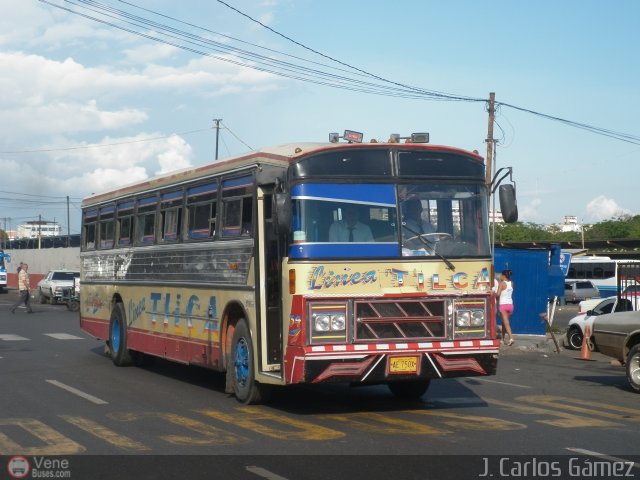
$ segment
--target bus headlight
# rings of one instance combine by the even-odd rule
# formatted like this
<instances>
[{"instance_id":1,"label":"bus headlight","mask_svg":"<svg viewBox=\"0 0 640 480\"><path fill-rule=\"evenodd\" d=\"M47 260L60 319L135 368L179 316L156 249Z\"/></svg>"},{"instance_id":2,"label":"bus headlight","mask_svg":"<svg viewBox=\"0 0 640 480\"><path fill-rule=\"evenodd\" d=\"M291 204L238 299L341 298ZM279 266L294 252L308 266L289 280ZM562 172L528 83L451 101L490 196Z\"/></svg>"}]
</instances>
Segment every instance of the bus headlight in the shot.
<instances>
[{"instance_id":1,"label":"bus headlight","mask_svg":"<svg viewBox=\"0 0 640 480\"><path fill-rule=\"evenodd\" d=\"M457 313L456 326L459 327L468 327L470 326L471 312L467 311L458 311Z\"/></svg>"},{"instance_id":2,"label":"bus headlight","mask_svg":"<svg viewBox=\"0 0 640 480\"><path fill-rule=\"evenodd\" d=\"M314 331L319 332L325 332L330 330L331 321L330 316L326 315L319 315L314 317Z\"/></svg>"},{"instance_id":3,"label":"bus headlight","mask_svg":"<svg viewBox=\"0 0 640 480\"><path fill-rule=\"evenodd\" d=\"M485 314L483 310L475 310L471 312L470 325L476 327L484 326L485 324Z\"/></svg>"},{"instance_id":4,"label":"bus headlight","mask_svg":"<svg viewBox=\"0 0 640 480\"><path fill-rule=\"evenodd\" d=\"M455 338L474 338L483 337L486 333L486 314L484 309L466 308L468 309L457 310L455 316Z\"/></svg>"},{"instance_id":5,"label":"bus headlight","mask_svg":"<svg viewBox=\"0 0 640 480\"><path fill-rule=\"evenodd\" d=\"M338 331L345 330L346 324L346 320L344 315L342 314L338 314L333 317L331 323L331 330L334 331Z\"/></svg>"},{"instance_id":6,"label":"bus headlight","mask_svg":"<svg viewBox=\"0 0 640 480\"><path fill-rule=\"evenodd\" d=\"M315 343L342 342L346 341L347 323L347 304L319 304L310 304L310 312L311 342Z\"/></svg>"}]
</instances>

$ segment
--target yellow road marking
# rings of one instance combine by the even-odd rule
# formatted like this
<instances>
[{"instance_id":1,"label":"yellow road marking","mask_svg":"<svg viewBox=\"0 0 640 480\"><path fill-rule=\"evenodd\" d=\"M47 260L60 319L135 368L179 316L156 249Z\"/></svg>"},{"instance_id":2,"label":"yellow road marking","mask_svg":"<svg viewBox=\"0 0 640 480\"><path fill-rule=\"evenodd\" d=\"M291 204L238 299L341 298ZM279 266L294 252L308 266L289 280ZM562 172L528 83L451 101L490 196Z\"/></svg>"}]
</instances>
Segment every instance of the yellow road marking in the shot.
<instances>
[{"instance_id":1,"label":"yellow road marking","mask_svg":"<svg viewBox=\"0 0 640 480\"><path fill-rule=\"evenodd\" d=\"M251 440L245 438L193 419L181 415L165 412L142 412L140 413L126 412L120 413L111 413L107 415L114 420L126 422L137 421L148 418L159 418L172 424L180 426L193 431L199 433L202 437L173 435L166 435L159 437L168 442L177 445L203 446L230 445L247 443Z\"/></svg>"},{"instance_id":2,"label":"yellow road marking","mask_svg":"<svg viewBox=\"0 0 640 480\"><path fill-rule=\"evenodd\" d=\"M322 415L321 418L347 423L348 426L372 433L376 433L394 435L441 435L453 433L449 430L442 429L427 425L423 425L407 420L392 418L383 414L372 412L364 412L360 413Z\"/></svg>"},{"instance_id":3,"label":"yellow road marking","mask_svg":"<svg viewBox=\"0 0 640 480\"><path fill-rule=\"evenodd\" d=\"M556 420L536 420L536 422L563 428L605 427L612 426L619 426L622 424L602 420L594 418L590 415L576 415L562 411L552 410L535 406L527 405L523 403L531 401L525 397L521 397L508 401L486 398L483 399L488 403L500 406L509 411L529 415L538 415L556 417Z\"/></svg>"},{"instance_id":4,"label":"yellow road marking","mask_svg":"<svg viewBox=\"0 0 640 480\"><path fill-rule=\"evenodd\" d=\"M436 417L440 417L446 425L463 430L476 430L487 431L491 430L504 431L519 430L528 428L525 424L518 423L493 417L464 415L438 410L414 410L406 412L408 413Z\"/></svg>"},{"instance_id":5,"label":"yellow road marking","mask_svg":"<svg viewBox=\"0 0 640 480\"><path fill-rule=\"evenodd\" d=\"M543 405L557 409L561 409L617 420L626 423L630 421L640 422L640 414L637 408L629 408L600 402L596 402L572 398L556 396L535 395L531 396L516 397L516 401L524 401L538 405Z\"/></svg>"},{"instance_id":6,"label":"yellow road marking","mask_svg":"<svg viewBox=\"0 0 640 480\"><path fill-rule=\"evenodd\" d=\"M108 428L98 423L86 418L68 415L60 415L64 420L86 432L121 449L129 451L148 451L152 449L143 444L131 439Z\"/></svg>"},{"instance_id":7,"label":"yellow road marking","mask_svg":"<svg viewBox=\"0 0 640 480\"><path fill-rule=\"evenodd\" d=\"M236 409L241 414L229 414L210 409L200 410L195 410L199 413L233 425L241 427L263 435L282 440L305 440L309 441L322 440L330 440L344 437L346 433L324 427L320 425L275 414L258 407L240 407ZM267 423L284 425L291 428L286 429L276 428L268 425Z\"/></svg>"},{"instance_id":8,"label":"yellow road marking","mask_svg":"<svg viewBox=\"0 0 640 480\"><path fill-rule=\"evenodd\" d=\"M36 419L24 418L5 418L0 420L0 426L11 426L21 428L41 441L45 445L35 446L29 446L21 445L15 442L2 432L0 432L0 455L67 455L80 453L86 450L84 447L61 434L54 429Z\"/></svg>"}]
</instances>

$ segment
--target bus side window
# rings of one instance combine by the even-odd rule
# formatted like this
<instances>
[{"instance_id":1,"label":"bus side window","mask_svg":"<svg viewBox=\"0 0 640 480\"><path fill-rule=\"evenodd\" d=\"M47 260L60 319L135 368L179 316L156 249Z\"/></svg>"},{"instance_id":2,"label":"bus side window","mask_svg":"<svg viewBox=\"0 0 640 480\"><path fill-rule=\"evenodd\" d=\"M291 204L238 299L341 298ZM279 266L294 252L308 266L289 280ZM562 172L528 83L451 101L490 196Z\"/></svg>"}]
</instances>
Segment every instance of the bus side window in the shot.
<instances>
[{"instance_id":1,"label":"bus side window","mask_svg":"<svg viewBox=\"0 0 640 480\"><path fill-rule=\"evenodd\" d=\"M236 200L224 201L224 219L222 232L224 237L232 237L241 235L242 227L242 203L241 199L234 199Z\"/></svg>"},{"instance_id":2,"label":"bus side window","mask_svg":"<svg viewBox=\"0 0 640 480\"><path fill-rule=\"evenodd\" d=\"M217 194L218 186L216 182L203 185L196 186L187 190L187 211L188 215L187 238L193 240L213 238L216 232L217 206Z\"/></svg>"},{"instance_id":3,"label":"bus side window","mask_svg":"<svg viewBox=\"0 0 640 480\"><path fill-rule=\"evenodd\" d=\"M236 178L225 180L222 186L223 210L222 237L252 236L253 231L252 223L253 217L253 198L255 187L253 177L247 175L246 177Z\"/></svg>"},{"instance_id":4,"label":"bus side window","mask_svg":"<svg viewBox=\"0 0 640 480\"><path fill-rule=\"evenodd\" d=\"M160 211L161 215L161 232L160 239L165 242L174 242L180 240L181 236L183 200L183 192L181 190L162 194L161 199Z\"/></svg>"},{"instance_id":5,"label":"bus side window","mask_svg":"<svg viewBox=\"0 0 640 480\"><path fill-rule=\"evenodd\" d=\"M95 249L96 231L96 223L85 224L84 231L84 245L86 250L91 250Z\"/></svg>"},{"instance_id":6,"label":"bus side window","mask_svg":"<svg viewBox=\"0 0 640 480\"><path fill-rule=\"evenodd\" d=\"M132 216L130 215L118 217L118 246L127 246L131 244L132 230Z\"/></svg>"},{"instance_id":7,"label":"bus side window","mask_svg":"<svg viewBox=\"0 0 640 480\"><path fill-rule=\"evenodd\" d=\"M113 248L114 242L114 223L113 218L103 219L101 217L100 226L100 238L99 247L102 249L109 249Z\"/></svg>"},{"instance_id":8,"label":"bus side window","mask_svg":"<svg viewBox=\"0 0 640 480\"><path fill-rule=\"evenodd\" d=\"M139 201L135 224L135 243L141 245L154 244L156 236L156 214L157 200L153 196Z\"/></svg>"}]
</instances>

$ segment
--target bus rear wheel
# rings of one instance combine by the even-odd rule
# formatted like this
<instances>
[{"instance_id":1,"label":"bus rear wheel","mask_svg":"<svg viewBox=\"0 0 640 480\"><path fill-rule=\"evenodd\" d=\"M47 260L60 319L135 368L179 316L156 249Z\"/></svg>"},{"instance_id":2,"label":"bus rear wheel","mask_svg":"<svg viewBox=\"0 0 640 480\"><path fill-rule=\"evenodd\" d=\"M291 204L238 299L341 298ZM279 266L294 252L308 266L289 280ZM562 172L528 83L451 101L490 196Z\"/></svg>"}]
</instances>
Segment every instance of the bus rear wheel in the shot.
<instances>
[{"instance_id":1,"label":"bus rear wheel","mask_svg":"<svg viewBox=\"0 0 640 480\"><path fill-rule=\"evenodd\" d=\"M417 400L428 390L430 383L430 379L423 379L419 380L403 381L389 382L387 385L391 392L397 397L403 399L410 399Z\"/></svg>"},{"instance_id":2,"label":"bus rear wheel","mask_svg":"<svg viewBox=\"0 0 640 480\"><path fill-rule=\"evenodd\" d=\"M127 347L127 329L123 305L121 303L117 303L112 310L109 331L109 350L113 363L117 366L128 366L133 364L133 357L131 352Z\"/></svg>"},{"instance_id":3,"label":"bus rear wheel","mask_svg":"<svg viewBox=\"0 0 640 480\"><path fill-rule=\"evenodd\" d=\"M236 326L233 335L231 352L227 369L231 369L233 384L233 391L238 401L244 404L256 404L265 402L269 399L271 389L269 385L263 385L255 380L254 361L254 349L248 326L245 320L240 320Z\"/></svg>"}]
</instances>

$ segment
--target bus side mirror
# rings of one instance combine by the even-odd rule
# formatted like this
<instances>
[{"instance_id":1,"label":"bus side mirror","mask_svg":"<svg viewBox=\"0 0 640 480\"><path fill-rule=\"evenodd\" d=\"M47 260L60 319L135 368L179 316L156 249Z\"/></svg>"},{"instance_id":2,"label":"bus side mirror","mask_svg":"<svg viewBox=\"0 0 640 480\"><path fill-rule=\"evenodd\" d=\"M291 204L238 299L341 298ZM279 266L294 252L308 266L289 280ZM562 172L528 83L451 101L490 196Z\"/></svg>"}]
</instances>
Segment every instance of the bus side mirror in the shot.
<instances>
[{"instance_id":1,"label":"bus side mirror","mask_svg":"<svg viewBox=\"0 0 640 480\"><path fill-rule=\"evenodd\" d=\"M515 223L518 219L518 214L515 190L515 186L511 184L499 185L499 200L502 216L505 223Z\"/></svg>"},{"instance_id":2,"label":"bus side mirror","mask_svg":"<svg viewBox=\"0 0 640 480\"><path fill-rule=\"evenodd\" d=\"M289 232L291 223L291 203L289 195L286 193L276 193L274 196L274 209L276 220L275 224L278 232Z\"/></svg>"}]
</instances>

